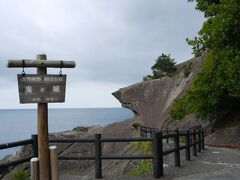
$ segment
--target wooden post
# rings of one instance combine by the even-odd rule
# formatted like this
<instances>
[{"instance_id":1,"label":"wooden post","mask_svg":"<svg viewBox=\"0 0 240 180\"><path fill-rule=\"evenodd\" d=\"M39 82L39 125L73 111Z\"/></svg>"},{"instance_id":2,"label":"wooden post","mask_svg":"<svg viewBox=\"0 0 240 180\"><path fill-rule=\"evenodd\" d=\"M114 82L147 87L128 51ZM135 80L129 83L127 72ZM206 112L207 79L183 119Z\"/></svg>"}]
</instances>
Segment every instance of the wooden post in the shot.
<instances>
[{"instance_id":1,"label":"wooden post","mask_svg":"<svg viewBox=\"0 0 240 180\"><path fill-rule=\"evenodd\" d=\"M167 145L169 142L169 138L167 138L166 141ZM168 136L168 128L166 128L166 133Z\"/></svg>"},{"instance_id":2,"label":"wooden post","mask_svg":"<svg viewBox=\"0 0 240 180\"><path fill-rule=\"evenodd\" d=\"M51 146L49 147L50 153L50 168L51 176L51 180L58 180L58 174L57 165L58 167L57 160L57 147L55 146Z\"/></svg>"},{"instance_id":3,"label":"wooden post","mask_svg":"<svg viewBox=\"0 0 240 180\"><path fill-rule=\"evenodd\" d=\"M32 145L33 157L38 157L38 135L34 134L33 136L32 134L32 138L33 144Z\"/></svg>"},{"instance_id":4,"label":"wooden post","mask_svg":"<svg viewBox=\"0 0 240 180\"><path fill-rule=\"evenodd\" d=\"M186 160L188 160L189 162L190 158L190 132L188 129L185 137L185 146L186 144L185 156Z\"/></svg>"},{"instance_id":5,"label":"wooden post","mask_svg":"<svg viewBox=\"0 0 240 180\"><path fill-rule=\"evenodd\" d=\"M30 166L31 176L31 180L39 180L39 162L38 158L32 158L30 162Z\"/></svg>"},{"instance_id":6,"label":"wooden post","mask_svg":"<svg viewBox=\"0 0 240 180\"><path fill-rule=\"evenodd\" d=\"M49 155L48 136L48 104L46 103L38 103L38 148L39 168L39 174L40 180L50 180L50 174L49 159ZM41 67L37 68L37 74L43 74L41 75L47 74L47 68L45 67ZM47 60L47 56L44 54L39 54L41 55L37 55L37 60Z\"/></svg>"},{"instance_id":7,"label":"wooden post","mask_svg":"<svg viewBox=\"0 0 240 180\"><path fill-rule=\"evenodd\" d=\"M54 68L74 68L76 65L74 61L64 61L60 60L56 61L47 61L47 55L43 54L37 55L36 60L29 60L25 59L17 60L9 60L7 66L7 67L12 68L22 68L29 67L27 68L37 67L37 75L25 75L25 80L23 80L23 75L18 75L19 91L20 103L38 103L37 110L38 113L37 118L37 127L38 137L36 141L36 136L33 136L33 155L36 156L38 155L39 165L39 180L50 180L50 172L48 140L48 102L65 102L65 91L66 75L62 75L62 78L51 83L45 77L50 78L50 75L47 75L47 68L51 67ZM51 101L47 95L49 94L52 96L54 92L59 95L60 87L64 87L64 90L61 90L61 98L56 97L51 97ZM28 85L31 82L27 78L32 77L31 84L37 85L36 88L32 88L32 86ZM41 86L46 86L48 89L44 95L45 88ZM32 94L37 95L37 97L28 97ZM41 81L36 79L38 74L38 78L41 78ZM24 92L22 87L26 88ZM24 99L26 95L28 99ZM59 80L59 84L56 85L55 83L58 83ZM34 89L35 93L31 90ZM39 84L33 84L37 82ZM51 91L51 87L54 89ZM52 78L54 75L51 75Z\"/></svg>"},{"instance_id":8,"label":"wooden post","mask_svg":"<svg viewBox=\"0 0 240 180\"><path fill-rule=\"evenodd\" d=\"M179 137L179 131L180 130L176 129L176 134L174 138L174 146L175 150L174 155L174 162L176 167L180 167L180 152Z\"/></svg>"},{"instance_id":9,"label":"wooden post","mask_svg":"<svg viewBox=\"0 0 240 180\"><path fill-rule=\"evenodd\" d=\"M204 136L204 130L203 128L201 134L202 132L202 148L204 151L205 147Z\"/></svg>"},{"instance_id":10,"label":"wooden post","mask_svg":"<svg viewBox=\"0 0 240 180\"><path fill-rule=\"evenodd\" d=\"M161 178L159 177L163 176L163 145L162 136L162 132L154 132L153 135L153 144L152 148L153 158L153 177L156 178Z\"/></svg>"},{"instance_id":11,"label":"wooden post","mask_svg":"<svg viewBox=\"0 0 240 180\"><path fill-rule=\"evenodd\" d=\"M201 129L197 130L198 140L198 152L201 152L201 142L202 144L201 135L201 130L199 130Z\"/></svg>"},{"instance_id":12,"label":"wooden post","mask_svg":"<svg viewBox=\"0 0 240 180\"><path fill-rule=\"evenodd\" d=\"M102 162L101 155L102 157L101 142L101 134L96 134L95 137L95 178L97 179L101 179L102 177Z\"/></svg>"},{"instance_id":13,"label":"wooden post","mask_svg":"<svg viewBox=\"0 0 240 180\"><path fill-rule=\"evenodd\" d=\"M197 156L197 147L196 142L197 144L196 139L196 130L193 130L193 135L192 133L193 139L193 156Z\"/></svg>"}]
</instances>

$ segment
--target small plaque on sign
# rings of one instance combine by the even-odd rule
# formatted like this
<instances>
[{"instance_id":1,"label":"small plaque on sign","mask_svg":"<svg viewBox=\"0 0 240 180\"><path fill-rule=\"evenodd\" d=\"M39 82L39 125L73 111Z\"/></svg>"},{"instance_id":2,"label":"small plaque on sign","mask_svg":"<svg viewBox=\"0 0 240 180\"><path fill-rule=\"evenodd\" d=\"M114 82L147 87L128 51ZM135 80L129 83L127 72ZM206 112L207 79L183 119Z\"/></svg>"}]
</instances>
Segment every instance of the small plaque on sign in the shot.
<instances>
[{"instance_id":1,"label":"small plaque on sign","mask_svg":"<svg viewBox=\"0 0 240 180\"><path fill-rule=\"evenodd\" d=\"M18 84L19 92L20 103L49 103L64 102L65 100L66 77L66 75L43 75L29 74L25 75L19 74L17 76L18 80Z\"/></svg>"}]
</instances>

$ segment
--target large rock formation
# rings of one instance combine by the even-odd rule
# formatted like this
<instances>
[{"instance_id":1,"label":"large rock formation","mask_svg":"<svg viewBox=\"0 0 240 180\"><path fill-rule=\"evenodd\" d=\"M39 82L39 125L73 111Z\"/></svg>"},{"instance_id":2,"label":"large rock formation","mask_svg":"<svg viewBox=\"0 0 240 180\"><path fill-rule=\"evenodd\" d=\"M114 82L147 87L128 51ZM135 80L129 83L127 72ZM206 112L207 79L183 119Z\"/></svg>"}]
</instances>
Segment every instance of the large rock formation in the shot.
<instances>
[{"instance_id":1,"label":"large rock formation","mask_svg":"<svg viewBox=\"0 0 240 180\"><path fill-rule=\"evenodd\" d=\"M217 123L213 126L213 133L212 133L205 138L205 142L208 144L226 145L237 145L239 149L240 147L240 114L238 113L234 113L236 114L232 114L228 117L227 117L223 120Z\"/></svg>"},{"instance_id":2,"label":"large rock formation","mask_svg":"<svg viewBox=\"0 0 240 180\"><path fill-rule=\"evenodd\" d=\"M112 94L121 102L122 106L128 108L134 112L134 123L138 123L148 127L157 128L180 126L181 128L185 123L191 124L189 121L193 119L188 116L186 120L179 123L179 121L172 121L169 116L169 113L171 106L176 98L182 96L191 83L193 79L198 72L205 56L205 54L200 57L194 58L184 63L177 65L177 71L175 75L171 77L165 77L158 79L145 81L128 86L129 87L122 88ZM188 77L185 77L183 71L183 65L187 63L191 63L191 72ZM196 118L192 118L194 119L200 123Z\"/></svg>"}]
</instances>

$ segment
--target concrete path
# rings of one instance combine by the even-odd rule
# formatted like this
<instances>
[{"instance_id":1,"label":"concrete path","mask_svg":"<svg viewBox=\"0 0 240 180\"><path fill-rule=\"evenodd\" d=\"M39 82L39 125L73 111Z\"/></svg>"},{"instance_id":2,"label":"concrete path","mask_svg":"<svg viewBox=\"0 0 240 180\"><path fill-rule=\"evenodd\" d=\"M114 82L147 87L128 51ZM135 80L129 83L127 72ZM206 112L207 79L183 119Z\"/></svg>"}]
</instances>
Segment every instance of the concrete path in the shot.
<instances>
[{"instance_id":1,"label":"concrete path","mask_svg":"<svg viewBox=\"0 0 240 180\"><path fill-rule=\"evenodd\" d=\"M199 152L197 157L191 157L191 161L186 161L183 159L181 159L181 167L179 168L173 166L173 154L170 155L164 158L168 165L164 169L164 177L159 179L166 180L240 180L240 150L225 149L225 148L210 147L206 146L206 150L200 153ZM129 180L154 179L150 176L142 177L125 176L120 177L104 177L103 179L119 180L124 179ZM71 177L67 176L63 176L59 179L62 180L92 179L93 178L76 176ZM184 151L182 151L180 156L184 158Z\"/></svg>"},{"instance_id":2,"label":"concrete path","mask_svg":"<svg viewBox=\"0 0 240 180\"><path fill-rule=\"evenodd\" d=\"M177 168L170 166L164 169L164 179L185 180L240 180L240 150L235 150L223 148L210 147L206 147L206 149L202 153L198 154L198 157L194 157L190 162L186 161L182 161L182 165L181 168Z\"/></svg>"}]
</instances>

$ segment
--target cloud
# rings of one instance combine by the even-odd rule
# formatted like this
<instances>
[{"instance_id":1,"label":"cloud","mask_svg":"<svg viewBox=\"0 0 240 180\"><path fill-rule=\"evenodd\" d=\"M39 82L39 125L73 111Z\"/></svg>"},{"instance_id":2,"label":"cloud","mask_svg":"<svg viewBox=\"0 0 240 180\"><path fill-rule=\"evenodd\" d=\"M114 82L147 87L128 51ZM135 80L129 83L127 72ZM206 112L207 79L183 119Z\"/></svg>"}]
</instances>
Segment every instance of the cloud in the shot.
<instances>
[{"instance_id":1,"label":"cloud","mask_svg":"<svg viewBox=\"0 0 240 180\"><path fill-rule=\"evenodd\" d=\"M13 77L15 73L21 72L21 70L6 69L5 64L7 59L16 58L35 58L36 54L42 53L46 53L49 59L75 60L77 63L77 68L73 70L64 70L75 84L86 82L98 84L100 86L104 84L116 84L127 85L141 80L144 75L151 73L150 68L156 58L162 53L170 53L178 63L191 57L191 48L185 43L185 38L190 37L194 37L200 28L203 21L203 16L193 9L195 5L186 1L172 0L151 1L143 0L123 0L119 1L111 0L100 1L96 0L70 0L66 1L62 0L46 0L36 1L26 0L22 1L12 0L0 2L0 20L1 24L0 35L1 46L0 47L0 69L1 73L0 80L0 85L7 84L6 82L15 83ZM50 70L49 72L58 72L58 70ZM31 69L26 72L34 72Z\"/></svg>"}]
</instances>

